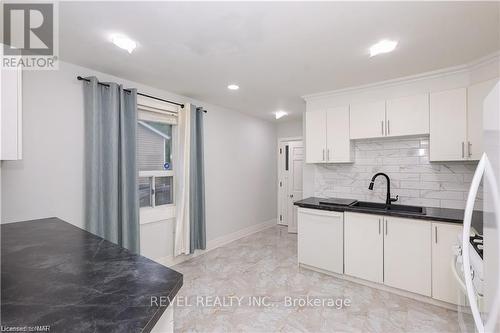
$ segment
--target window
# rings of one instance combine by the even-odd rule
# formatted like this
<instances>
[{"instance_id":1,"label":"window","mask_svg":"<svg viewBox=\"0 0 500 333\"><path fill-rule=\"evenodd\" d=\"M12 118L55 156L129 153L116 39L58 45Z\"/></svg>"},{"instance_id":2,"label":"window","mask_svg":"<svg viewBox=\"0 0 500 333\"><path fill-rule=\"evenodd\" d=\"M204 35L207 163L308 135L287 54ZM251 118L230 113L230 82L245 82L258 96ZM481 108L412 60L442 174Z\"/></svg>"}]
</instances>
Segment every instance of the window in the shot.
<instances>
[{"instance_id":1,"label":"window","mask_svg":"<svg viewBox=\"0 0 500 333\"><path fill-rule=\"evenodd\" d=\"M139 112L137 130L137 161L139 173L138 185L139 197L139 205L141 209L166 207L175 203L174 196L174 173L173 169L174 157L174 150L176 117L176 113L155 106L151 108L151 102L146 105L142 104L139 98L138 103Z\"/></svg>"}]
</instances>

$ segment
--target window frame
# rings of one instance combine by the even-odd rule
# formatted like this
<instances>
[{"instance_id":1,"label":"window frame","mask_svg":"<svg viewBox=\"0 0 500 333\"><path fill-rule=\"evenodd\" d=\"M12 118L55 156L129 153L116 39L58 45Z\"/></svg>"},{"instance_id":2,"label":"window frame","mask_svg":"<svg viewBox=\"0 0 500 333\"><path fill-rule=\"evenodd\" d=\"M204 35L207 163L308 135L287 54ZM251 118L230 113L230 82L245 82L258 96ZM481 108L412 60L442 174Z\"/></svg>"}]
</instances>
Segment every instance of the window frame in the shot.
<instances>
[{"instance_id":1,"label":"window frame","mask_svg":"<svg viewBox=\"0 0 500 333\"><path fill-rule=\"evenodd\" d=\"M137 108L138 112L137 119L137 124L140 121L147 121L158 122L172 125L172 165L175 166L177 147L177 117L179 110L178 106L173 106L167 103L138 95ZM152 223L175 218L176 212L176 182L174 170L146 170L138 172L138 178L150 178L151 184L151 189L155 191L155 178L160 177L172 177L172 203L165 204L156 206L155 199L156 192L150 193L151 199L151 206L145 207L140 207L140 224Z\"/></svg>"}]
</instances>

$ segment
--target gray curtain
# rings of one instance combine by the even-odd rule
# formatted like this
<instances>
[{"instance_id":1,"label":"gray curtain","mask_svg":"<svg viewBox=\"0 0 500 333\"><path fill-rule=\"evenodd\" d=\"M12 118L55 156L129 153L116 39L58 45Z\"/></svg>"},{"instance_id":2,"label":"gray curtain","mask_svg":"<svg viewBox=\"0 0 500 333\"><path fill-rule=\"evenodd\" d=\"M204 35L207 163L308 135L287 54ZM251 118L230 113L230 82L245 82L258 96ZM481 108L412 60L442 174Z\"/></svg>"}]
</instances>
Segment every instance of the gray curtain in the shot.
<instances>
[{"instance_id":1,"label":"gray curtain","mask_svg":"<svg viewBox=\"0 0 500 333\"><path fill-rule=\"evenodd\" d=\"M206 233L205 210L204 165L203 132L203 117L204 113L202 108L198 108L193 105L189 109L190 115L191 135L190 140L191 144L190 155L190 198L189 202L190 216L190 252L193 253L195 249L206 249Z\"/></svg>"},{"instance_id":2,"label":"gray curtain","mask_svg":"<svg viewBox=\"0 0 500 333\"><path fill-rule=\"evenodd\" d=\"M136 91L126 92L121 85L114 83L105 83L110 86L99 85L96 77L90 77L90 82L84 82L85 132L85 220L87 230L112 242L120 245L134 252L139 254L139 210L136 155L137 97Z\"/></svg>"}]
</instances>

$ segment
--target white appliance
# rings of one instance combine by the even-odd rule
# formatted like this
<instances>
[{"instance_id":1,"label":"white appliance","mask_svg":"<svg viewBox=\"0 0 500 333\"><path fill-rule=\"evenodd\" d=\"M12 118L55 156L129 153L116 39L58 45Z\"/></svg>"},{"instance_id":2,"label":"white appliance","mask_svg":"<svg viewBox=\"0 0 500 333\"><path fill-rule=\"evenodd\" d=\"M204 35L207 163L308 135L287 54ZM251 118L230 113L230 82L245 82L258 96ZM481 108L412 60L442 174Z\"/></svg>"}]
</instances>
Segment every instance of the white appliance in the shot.
<instances>
[{"instance_id":1,"label":"white appliance","mask_svg":"<svg viewBox=\"0 0 500 333\"><path fill-rule=\"evenodd\" d=\"M464 215L463 232L461 236L461 247L457 249L456 276L462 283L468 306L473 318L475 330L480 333L500 332L500 275L499 271L500 249L499 243L500 239L500 113L500 83L497 83L485 100L483 106L483 132L485 152L478 165L473 178L468 196ZM483 237L474 237L471 224L475 200L482 182L483 188Z\"/></svg>"}]
</instances>

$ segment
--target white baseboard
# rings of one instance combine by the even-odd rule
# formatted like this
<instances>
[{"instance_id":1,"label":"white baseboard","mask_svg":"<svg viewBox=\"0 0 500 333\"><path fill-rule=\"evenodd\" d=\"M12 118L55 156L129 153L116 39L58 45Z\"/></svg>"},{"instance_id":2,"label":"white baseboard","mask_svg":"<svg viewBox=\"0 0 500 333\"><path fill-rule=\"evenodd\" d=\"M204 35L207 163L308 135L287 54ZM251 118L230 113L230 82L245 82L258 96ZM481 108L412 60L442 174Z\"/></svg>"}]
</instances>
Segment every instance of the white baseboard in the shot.
<instances>
[{"instance_id":1,"label":"white baseboard","mask_svg":"<svg viewBox=\"0 0 500 333\"><path fill-rule=\"evenodd\" d=\"M204 250L196 250L195 253L188 255L181 255L176 257L172 256L165 257L154 259L157 262L161 264L169 267L202 255L212 250L247 236L274 226L277 224L277 219L275 218L265 222L253 225L229 234L214 239L207 242L207 248Z\"/></svg>"}]
</instances>

